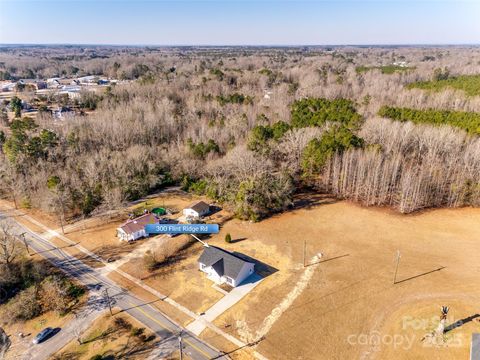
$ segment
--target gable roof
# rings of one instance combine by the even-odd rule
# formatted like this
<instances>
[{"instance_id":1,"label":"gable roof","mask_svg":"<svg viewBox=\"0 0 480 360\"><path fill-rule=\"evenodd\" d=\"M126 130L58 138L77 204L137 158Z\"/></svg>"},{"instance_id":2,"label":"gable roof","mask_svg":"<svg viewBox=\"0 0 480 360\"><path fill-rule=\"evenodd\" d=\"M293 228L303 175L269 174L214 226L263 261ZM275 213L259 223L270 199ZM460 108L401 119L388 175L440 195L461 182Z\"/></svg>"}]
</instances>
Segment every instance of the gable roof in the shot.
<instances>
[{"instance_id":1,"label":"gable roof","mask_svg":"<svg viewBox=\"0 0 480 360\"><path fill-rule=\"evenodd\" d=\"M158 220L155 215L151 213L147 213L147 214L142 215L134 219L129 220L123 224L120 228L121 229L126 233L128 234L132 234L141 230L144 229L145 225L158 223Z\"/></svg>"},{"instance_id":2,"label":"gable roof","mask_svg":"<svg viewBox=\"0 0 480 360\"><path fill-rule=\"evenodd\" d=\"M201 213L205 211L209 211L210 210L210 206L206 203L203 201L200 201L193 203L189 206L186 208L191 209L199 213Z\"/></svg>"},{"instance_id":3,"label":"gable roof","mask_svg":"<svg viewBox=\"0 0 480 360\"><path fill-rule=\"evenodd\" d=\"M206 266L212 266L219 275L221 276L225 275L235 280L245 264L252 264L252 263L243 259L238 256L223 249L213 246L206 246L203 252L198 261Z\"/></svg>"}]
</instances>

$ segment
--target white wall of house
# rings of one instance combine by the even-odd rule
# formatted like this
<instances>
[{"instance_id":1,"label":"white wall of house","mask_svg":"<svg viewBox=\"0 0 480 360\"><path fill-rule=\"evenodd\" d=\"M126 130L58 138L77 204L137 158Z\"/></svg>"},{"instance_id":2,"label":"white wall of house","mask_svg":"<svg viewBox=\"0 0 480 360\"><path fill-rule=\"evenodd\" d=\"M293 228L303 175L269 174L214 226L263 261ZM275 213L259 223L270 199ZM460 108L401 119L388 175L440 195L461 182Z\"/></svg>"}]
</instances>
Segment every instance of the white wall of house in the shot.
<instances>
[{"instance_id":1,"label":"white wall of house","mask_svg":"<svg viewBox=\"0 0 480 360\"><path fill-rule=\"evenodd\" d=\"M239 285L254 272L254 263L245 263L238 275L236 279L231 278L227 276L219 276L215 270L210 266L206 266L199 262L199 268L202 272L206 273L208 278L218 284L226 283L234 287Z\"/></svg>"},{"instance_id":2,"label":"white wall of house","mask_svg":"<svg viewBox=\"0 0 480 360\"><path fill-rule=\"evenodd\" d=\"M243 266L236 279L234 279L234 283L233 286L237 286L239 285L254 272L254 264L252 263L245 263Z\"/></svg>"},{"instance_id":3,"label":"white wall of house","mask_svg":"<svg viewBox=\"0 0 480 360\"><path fill-rule=\"evenodd\" d=\"M205 266L204 264L200 263L199 264L199 269L205 273L206 273L208 278L218 284L219 284L223 283L222 276L221 278L215 270L214 270L212 266Z\"/></svg>"},{"instance_id":4,"label":"white wall of house","mask_svg":"<svg viewBox=\"0 0 480 360\"><path fill-rule=\"evenodd\" d=\"M183 215L186 217L190 217L197 218L201 216L201 214L194 210L189 208L183 210Z\"/></svg>"},{"instance_id":5,"label":"white wall of house","mask_svg":"<svg viewBox=\"0 0 480 360\"><path fill-rule=\"evenodd\" d=\"M133 233L131 234L126 233L123 229L119 228L117 230L117 236L123 241L133 241L143 237L146 237L147 235L144 229L141 230Z\"/></svg>"}]
</instances>

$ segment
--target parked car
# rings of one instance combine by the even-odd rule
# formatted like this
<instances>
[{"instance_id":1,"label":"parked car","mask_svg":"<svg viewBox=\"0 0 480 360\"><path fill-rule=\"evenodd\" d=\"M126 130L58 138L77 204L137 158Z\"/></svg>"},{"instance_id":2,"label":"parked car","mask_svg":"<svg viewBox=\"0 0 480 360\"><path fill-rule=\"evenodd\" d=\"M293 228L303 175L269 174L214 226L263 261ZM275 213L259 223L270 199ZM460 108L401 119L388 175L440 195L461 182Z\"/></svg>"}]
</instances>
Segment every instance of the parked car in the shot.
<instances>
[{"instance_id":1,"label":"parked car","mask_svg":"<svg viewBox=\"0 0 480 360\"><path fill-rule=\"evenodd\" d=\"M33 340L33 344L38 344L44 341L50 337L56 334L60 329L56 328L56 329L48 327L44 329L38 334L36 336Z\"/></svg>"},{"instance_id":2,"label":"parked car","mask_svg":"<svg viewBox=\"0 0 480 360\"><path fill-rule=\"evenodd\" d=\"M102 283L99 283L95 284L91 284L87 285L87 289L88 288L91 290L96 290L96 291L100 290L103 286L103 284Z\"/></svg>"}]
</instances>

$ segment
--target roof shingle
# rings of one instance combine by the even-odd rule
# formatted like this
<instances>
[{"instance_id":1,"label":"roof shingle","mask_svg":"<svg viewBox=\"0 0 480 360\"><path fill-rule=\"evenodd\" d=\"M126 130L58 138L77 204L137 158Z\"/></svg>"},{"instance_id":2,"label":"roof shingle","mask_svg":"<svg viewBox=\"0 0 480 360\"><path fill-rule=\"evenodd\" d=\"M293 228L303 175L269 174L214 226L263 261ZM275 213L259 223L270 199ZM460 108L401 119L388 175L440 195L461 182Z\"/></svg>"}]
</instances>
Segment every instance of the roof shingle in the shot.
<instances>
[{"instance_id":1,"label":"roof shingle","mask_svg":"<svg viewBox=\"0 0 480 360\"><path fill-rule=\"evenodd\" d=\"M204 250L198 261L203 264L207 266L212 266L219 275L221 276L225 275L233 279L236 279L244 264L251 263L251 262L245 260L236 255L225 250L214 246L209 246L204 248Z\"/></svg>"}]
</instances>

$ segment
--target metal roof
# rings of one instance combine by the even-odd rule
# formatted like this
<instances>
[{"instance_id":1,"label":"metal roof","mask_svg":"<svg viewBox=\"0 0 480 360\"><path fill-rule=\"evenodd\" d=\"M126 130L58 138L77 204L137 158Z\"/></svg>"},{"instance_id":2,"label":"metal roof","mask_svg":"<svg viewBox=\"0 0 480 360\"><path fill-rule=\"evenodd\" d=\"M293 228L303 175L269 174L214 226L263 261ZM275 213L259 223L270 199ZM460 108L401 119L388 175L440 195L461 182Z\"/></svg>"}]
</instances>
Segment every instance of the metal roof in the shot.
<instances>
[{"instance_id":1,"label":"metal roof","mask_svg":"<svg viewBox=\"0 0 480 360\"><path fill-rule=\"evenodd\" d=\"M128 234L132 234L141 230L144 229L145 225L150 224L154 224L158 223L158 220L153 213L148 213L134 219L129 220L120 227L124 232Z\"/></svg>"}]
</instances>

